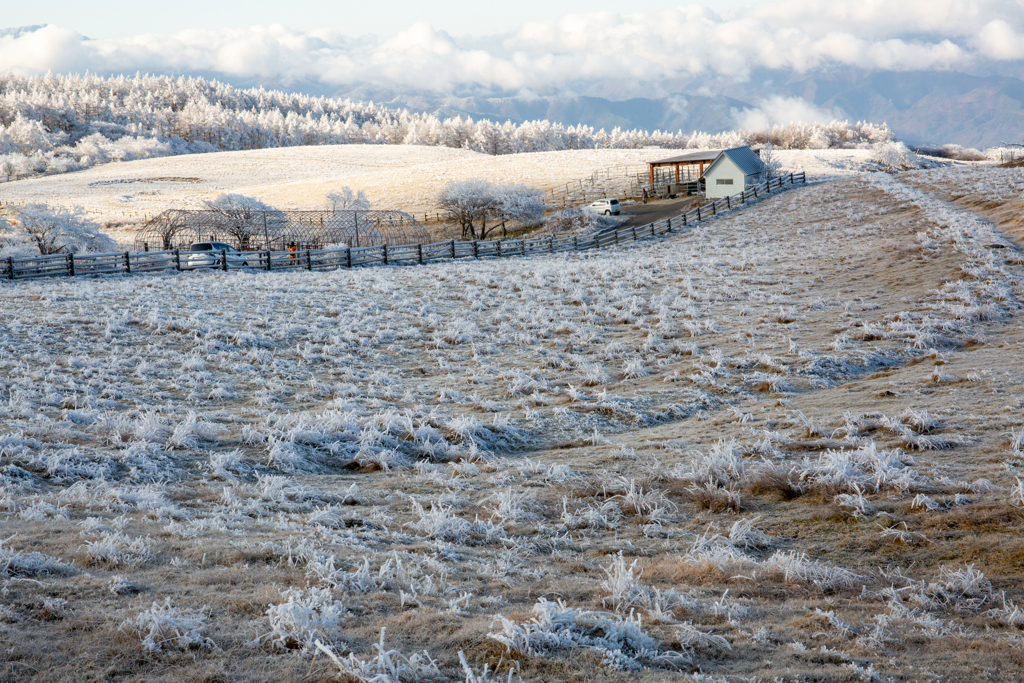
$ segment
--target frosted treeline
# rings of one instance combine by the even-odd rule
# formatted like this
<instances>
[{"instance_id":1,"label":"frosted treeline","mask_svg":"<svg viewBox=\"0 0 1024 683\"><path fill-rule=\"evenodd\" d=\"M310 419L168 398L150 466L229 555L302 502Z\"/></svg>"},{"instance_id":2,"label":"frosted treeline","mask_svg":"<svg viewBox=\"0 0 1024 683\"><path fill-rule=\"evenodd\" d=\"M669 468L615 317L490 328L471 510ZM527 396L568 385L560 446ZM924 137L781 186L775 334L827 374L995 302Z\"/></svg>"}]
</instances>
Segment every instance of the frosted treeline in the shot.
<instances>
[{"instance_id":1,"label":"frosted treeline","mask_svg":"<svg viewBox=\"0 0 1024 683\"><path fill-rule=\"evenodd\" d=\"M827 124L789 125L758 132L727 132L715 134L613 129L608 131L585 125L569 126L544 120L500 124L468 117L444 118L361 102L256 89L241 89L201 78L135 75L106 78L90 74L35 77L0 75L0 176L66 172L109 162L192 153L327 144L414 144L468 149L493 154L580 149L631 149L653 146L668 148L718 148L753 142L771 142L779 148L828 148L867 145L894 139L886 124L838 121Z\"/></svg>"}]
</instances>

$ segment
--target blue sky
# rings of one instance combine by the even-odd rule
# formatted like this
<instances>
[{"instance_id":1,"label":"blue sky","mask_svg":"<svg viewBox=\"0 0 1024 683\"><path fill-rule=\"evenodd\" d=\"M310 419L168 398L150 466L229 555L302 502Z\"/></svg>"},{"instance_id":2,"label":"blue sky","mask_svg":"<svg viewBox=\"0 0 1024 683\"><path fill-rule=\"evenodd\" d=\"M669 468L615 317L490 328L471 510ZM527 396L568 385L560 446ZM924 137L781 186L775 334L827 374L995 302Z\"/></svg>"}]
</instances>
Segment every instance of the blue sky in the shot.
<instances>
[{"instance_id":1,"label":"blue sky","mask_svg":"<svg viewBox=\"0 0 1024 683\"><path fill-rule=\"evenodd\" d=\"M145 33L164 33L192 29L215 29L256 25L283 24L291 28L304 30L329 29L351 36L368 34L391 35L417 22L427 23L454 36L508 34L527 21L552 19L568 14L606 11L622 13L645 12L688 4L702 4L722 13L748 5L762 3L767 0L724 0L697 2L680 2L676 0L650 0L640 3L606 0L518 0L502 2L455 0L440 1L408 0L331 1L325 0L258 0L218 2L207 0L177 0L173 3L118 0L47 0L43 2L18 2L7 0L0 16L3 28L52 23L94 38L113 38Z\"/></svg>"}]
</instances>

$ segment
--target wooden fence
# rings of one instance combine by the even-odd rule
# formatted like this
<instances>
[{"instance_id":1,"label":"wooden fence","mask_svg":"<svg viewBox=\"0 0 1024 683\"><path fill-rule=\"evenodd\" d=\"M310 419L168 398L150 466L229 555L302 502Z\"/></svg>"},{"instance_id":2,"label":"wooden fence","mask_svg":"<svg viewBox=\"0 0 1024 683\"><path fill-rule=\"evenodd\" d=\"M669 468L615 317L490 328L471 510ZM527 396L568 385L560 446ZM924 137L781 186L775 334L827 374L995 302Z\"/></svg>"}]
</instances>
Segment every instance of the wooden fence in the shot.
<instances>
[{"instance_id":1,"label":"wooden fence","mask_svg":"<svg viewBox=\"0 0 1024 683\"><path fill-rule=\"evenodd\" d=\"M462 241L452 240L430 244L390 245L301 251L193 252L177 250L91 254L61 254L0 260L0 279L8 281L47 277L141 273L165 270L185 271L198 270L318 270L377 265L407 265L468 258L494 258L590 250L675 232L723 212L735 209L796 183L806 183L806 175L802 172L769 180L741 193L703 205L679 215L642 226L622 227L587 235L561 238Z\"/></svg>"}]
</instances>

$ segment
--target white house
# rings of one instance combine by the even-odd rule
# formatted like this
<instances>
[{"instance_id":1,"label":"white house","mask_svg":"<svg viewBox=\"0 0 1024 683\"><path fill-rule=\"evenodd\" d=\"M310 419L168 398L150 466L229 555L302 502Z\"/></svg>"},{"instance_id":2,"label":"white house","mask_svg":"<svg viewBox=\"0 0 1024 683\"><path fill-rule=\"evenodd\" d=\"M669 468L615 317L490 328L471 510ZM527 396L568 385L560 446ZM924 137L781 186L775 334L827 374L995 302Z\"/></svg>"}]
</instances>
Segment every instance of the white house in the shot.
<instances>
[{"instance_id":1,"label":"white house","mask_svg":"<svg viewBox=\"0 0 1024 683\"><path fill-rule=\"evenodd\" d=\"M705 196L709 199L716 199L736 194L764 181L766 177L766 166L747 145L722 151L704 172L703 177L705 181Z\"/></svg>"}]
</instances>

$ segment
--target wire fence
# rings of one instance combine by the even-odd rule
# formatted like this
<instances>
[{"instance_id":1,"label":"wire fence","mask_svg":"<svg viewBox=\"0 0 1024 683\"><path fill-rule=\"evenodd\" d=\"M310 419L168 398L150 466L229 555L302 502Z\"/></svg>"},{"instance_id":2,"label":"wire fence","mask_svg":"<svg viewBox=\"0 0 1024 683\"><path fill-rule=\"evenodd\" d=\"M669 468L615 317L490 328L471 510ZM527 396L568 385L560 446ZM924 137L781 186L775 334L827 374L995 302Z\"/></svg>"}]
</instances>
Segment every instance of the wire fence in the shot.
<instances>
[{"instance_id":1,"label":"wire fence","mask_svg":"<svg viewBox=\"0 0 1024 683\"><path fill-rule=\"evenodd\" d=\"M428 244L387 245L296 251L240 251L228 250L197 252L174 250L93 254L58 254L34 257L11 257L0 261L0 279L11 281L49 277L121 274L132 274L171 270L182 272L197 270L320 270L378 265L409 265L467 258L496 258L547 253L575 252L608 247L630 241L669 234L727 211L736 209L798 183L806 184L806 174L802 172L768 180L738 194L719 199L681 214L642 226L621 227L581 236L504 240L447 241Z\"/></svg>"}]
</instances>

